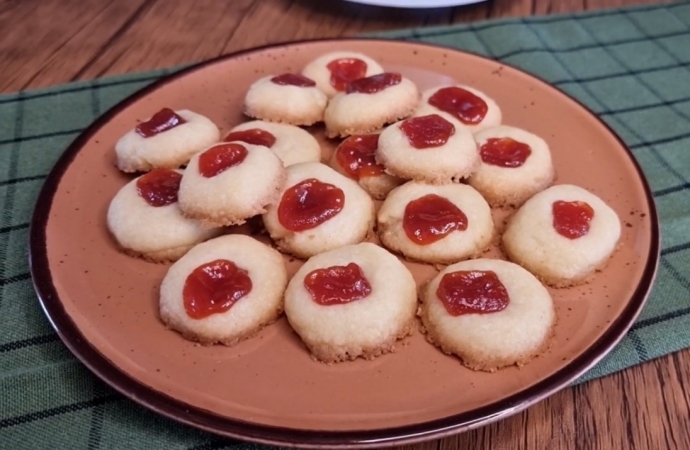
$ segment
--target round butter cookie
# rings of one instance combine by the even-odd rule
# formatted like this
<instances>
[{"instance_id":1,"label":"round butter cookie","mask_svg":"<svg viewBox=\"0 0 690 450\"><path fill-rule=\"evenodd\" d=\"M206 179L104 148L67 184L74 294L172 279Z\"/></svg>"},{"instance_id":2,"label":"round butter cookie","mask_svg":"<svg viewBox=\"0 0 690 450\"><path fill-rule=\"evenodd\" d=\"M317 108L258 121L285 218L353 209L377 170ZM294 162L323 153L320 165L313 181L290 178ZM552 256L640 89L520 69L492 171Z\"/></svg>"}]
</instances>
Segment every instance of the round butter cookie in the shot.
<instances>
[{"instance_id":1,"label":"round butter cookie","mask_svg":"<svg viewBox=\"0 0 690 450\"><path fill-rule=\"evenodd\" d=\"M484 129L500 125L502 120L502 113L497 103L483 92L465 85L435 87L423 93L419 108L414 116L420 116L437 113L459 125L469 128L471 132L475 133Z\"/></svg>"},{"instance_id":2,"label":"round butter cookie","mask_svg":"<svg viewBox=\"0 0 690 450\"><path fill-rule=\"evenodd\" d=\"M286 177L285 167L277 155L264 146L235 142L217 144L196 155L190 160L181 182L179 194L180 206L184 215L199 220L206 226L235 225L244 223L248 218L264 213L268 205L277 201Z\"/></svg>"},{"instance_id":3,"label":"round butter cookie","mask_svg":"<svg viewBox=\"0 0 690 450\"><path fill-rule=\"evenodd\" d=\"M244 106L244 112L247 116L268 121L296 125L311 125L322 121L328 99L325 94L320 91L313 80L298 74L287 74L263 77L251 85L245 97Z\"/></svg>"},{"instance_id":4,"label":"round butter cookie","mask_svg":"<svg viewBox=\"0 0 690 450\"><path fill-rule=\"evenodd\" d=\"M196 244L221 234L221 230L204 228L198 221L183 217L178 204L178 190L183 171L164 169L156 169L127 183L116 195L110 203L107 214L107 227L123 251L134 256L138 256L154 262L167 262L177 260Z\"/></svg>"},{"instance_id":5,"label":"round butter cookie","mask_svg":"<svg viewBox=\"0 0 690 450\"><path fill-rule=\"evenodd\" d=\"M395 351L395 343L412 332L417 304L416 286L412 275L397 258L380 247L370 243L362 243L332 250L312 257L298 270L289 283L285 295L285 312L290 324L311 352L313 358L328 363L333 363L358 358L372 359L380 355Z\"/></svg>"},{"instance_id":6,"label":"round butter cookie","mask_svg":"<svg viewBox=\"0 0 690 450\"><path fill-rule=\"evenodd\" d=\"M318 88L330 98L341 92L345 91L347 84L358 79L363 78L382 73L383 69L378 63L371 58L363 54L354 52L331 52L323 55L312 61L304 67L302 74L307 77L315 81Z\"/></svg>"},{"instance_id":7,"label":"round butter cookie","mask_svg":"<svg viewBox=\"0 0 690 450\"><path fill-rule=\"evenodd\" d=\"M115 147L117 166L120 170L126 172L149 171L156 168L175 169L186 164L194 154L219 141L220 135L218 127L209 119L201 115L188 110L180 110L174 111L168 108L163 108L151 117L128 132L117 141Z\"/></svg>"},{"instance_id":8,"label":"round butter cookie","mask_svg":"<svg viewBox=\"0 0 690 450\"><path fill-rule=\"evenodd\" d=\"M397 73L383 73L354 81L348 84L345 91L332 98L329 103L324 115L327 136L332 138L340 136L344 137L355 134L366 134L379 129L385 125L411 115L417 106L419 93L416 86L408 79Z\"/></svg>"},{"instance_id":9,"label":"round butter cookie","mask_svg":"<svg viewBox=\"0 0 690 450\"><path fill-rule=\"evenodd\" d=\"M377 228L380 240L384 246L410 259L437 264L449 264L465 259L479 256L491 245L495 232L490 207L478 192L470 186L462 184L440 185L428 185L415 182L409 182L391 191L381 206L377 216Z\"/></svg>"},{"instance_id":10,"label":"round butter cookie","mask_svg":"<svg viewBox=\"0 0 690 450\"><path fill-rule=\"evenodd\" d=\"M277 201L269 206L263 220L265 227L280 249L299 258L306 258L339 247L361 242L366 238L372 227L374 219L374 204L368 194L354 181L340 174L333 169L321 163L299 163L287 168L287 179Z\"/></svg>"},{"instance_id":11,"label":"round butter cookie","mask_svg":"<svg viewBox=\"0 0 690 450\"><path fill-rule=\"evenodd\" d=\"M245 235L223 236L198 245L170 267L161 285L159 309L161 319L167 327L178 332L186 339L209 345L218 343L230 346L250 337L279 317L283 309L283 295L288 279L283 259L279 252Z\"/></svg>"},{"instance_id":12,"label":"round butter cookie","mask_svg":"<svg viewBox=\"0 0 690 450\"><path fill-rule=\"evenodd\" d=\"M587 282L592 274L604 265L617 246L621 234L620 221L615 211L599 198L583 188L572 185L555 185L537 194L524 203L510 220L502 239L503 248L510 259L524 267L546 283L555 287L566 287Z\"/></svg>"},{"instance_id":13,"label":"round butter cookie","mask_svg":"<svg viewBox=\"0 0 690 450\"><path fill-rule=\"evenodd\" d=\"M513 206L519 206L535 194L543 190L551 184L555 175L548 144L540 137L521 129L503 125L478 132L474 136L478 146L481 161L479 167L469 179L469 184L479 191L492 207Z\"/></svg>"},{"instance_id":14,"label":"round butter cookie","mask_svg":"<svg viewBox=\"0 0 690 450\"><path fill-rule=\"evenodd\" d=\"M378 146L379 134L374 133L365 135L353 135L344 140L335 150L331 159L331 165L341 172L358 181L359 185L376 200L383 200L392 189L401 184L404 180L385 173L385 167L376 162L375 156Z\"/></svg>"},{"instance_id":15,"label":"round butter cookie","mask_svg":"<svg viewBox=\"0 0 690 450\"><path fill-rule=\"evenodd\" d=\"M271 149L282 161L285 167L294 164L304 162L319 162L321 158L321 148L317 140L307 131L296 126L257 120L243 123L231 129L224 139L225 142L238 141L256 145L262 145Z\"/></svg>"},{"instance_id":16,"label":"round butter cookie","mask_svg":"<svg viewBox=\"0 0 690 450\"><path fill-rule=\"evenodd\" d=\"M473 136L466 128L455 124L438 114L415 117L388 126L380 135L376 159L386 167L386 172L397 177L435 184L443 184L456 182L471 175L479 165L479 157Z\"/></svg>"},{"instance_id":17,"label":"round butter cookie","mask_svg":"<svg viewBox=\"0 0 690 450\"><path fill-rule=\"evenodd\" d=\"M503 367L514 365L521 366L547 349L556 319L555 309L548 290L529 272L517 265L506 261L491 259L478 259L458 263L447 267L426 285L422 292L420 314L428 341L437 346L445 353L459 356L463 365L472 369L492 372Z\"/></svg>"}]
</instances>

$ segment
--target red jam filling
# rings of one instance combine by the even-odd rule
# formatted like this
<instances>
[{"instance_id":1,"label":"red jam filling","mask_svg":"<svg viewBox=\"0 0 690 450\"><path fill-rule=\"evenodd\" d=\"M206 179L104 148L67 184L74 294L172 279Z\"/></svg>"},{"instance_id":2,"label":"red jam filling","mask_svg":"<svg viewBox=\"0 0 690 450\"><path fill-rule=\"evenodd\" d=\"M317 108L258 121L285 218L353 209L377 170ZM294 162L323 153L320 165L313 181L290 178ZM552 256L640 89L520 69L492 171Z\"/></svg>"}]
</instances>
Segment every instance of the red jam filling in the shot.
<instances>
[{"instance_id":1,"label":"red jam filling","mask_svg":"<svg viewBox=\"0 0 690 450\"><path fill-rule=\"evenodd\" d=\"M460 271L448 273L443 276L440 282L436 293L450 315L457 316L464 314L486 314L500 311L506 308L510 302L507 290L493 271Z\"/></svg>"},{"instance_id":2,"label":"red jam filling","mask_svg":"<svg viewBox=\"0 0 690 450\"><path fill-rule=\"evenodd\" d=\"M433 114L425 116L416 117L406 120L400 125L400 128L410 144L412 146L417 149L424 149L438 147L446 144L451 136L455 133L455 129L454 125L437 114Z\"/></svg>"},{"instance_id":3,"label":"red jam filling","mask_svg":"<svg viewBox=\"0 0 690 450\"><path fill-rule=\"evenodd\" d=\"M236 143L229 143L225 144L219 144L214 146L200 155L199 160L199 171L205 178L210 178L219 174L232 167L242 163L245 159L248 153L247 149L243 145Z\"/></svg>"},{"instance_id":4,"label":"red jam filling","mask_svg":"<svg viewBox=\"0 0 690 450\"><path fill-rule=\"evenodd\" d=\"M282 226L291 231L298 232L314 228L335 216L342 210L345 204L344 192L339 188L331 184L321 182L314 178L302 181L286 190L278 207L278 219Z\"/></svg>"},{"instance_id":5,"label":"red jam filling","mask_svg":"<svg viewBox=\"0 0 690 450\"><path fill-rule=\"evenodd\" d=\"M145 138L149 138L173 128L179 125L186 123L187 121L172 110L168 108L164 108L155 114L147 121L141 123L135 127L135 132Z\"/></svg>"},{"instance_id":6,"label":"red jam filling","mask_svg":"<svg viewBox=\"0 0 690 450\"><path fill-rule=\"evenodd\" d=\"M403 219L403 228L408 238L415 243L421 245L428 245L440 240L453 231L465 231L468 226L468 220L466 215L454 204L445 198L434 194L429 194L408 203L405 209Z\"/></svg>"},{"instance_id":7,"label":"red jam filling","mask_svg":"<svg viewBox=\"0 0 690 450\"><path fill-rule=\"evenodd\" d=\"M338 163L350 177L357 179L369 176L376 176L384 173L384 167L376 162L375 155L378 146L379 134L370 134L368 135L357 135L351 136L344 140L336 149L336 159Z\"/></svg>"},{"instance_id":8,"label":"red jam filling","mask_svg":"<svg viewBox=\"0 0 690 450\"><path fill-rule=\"evenodd\" d=\"M199 266L191 272L185 281L183 289L183 300L186 314L193 319L202 319L213 314L226 312L240 299L250 293L252 289L252 282L246 270L237 267L234 262L222 258Z\"/></svg>"},{"instance_id":9,"label":"red jam filling","mask_svg":"<svg viewBox=\"0 0 690 450\"><path fill-rule=\"evenodd\" d=\"M555 201L552 206L553 218L553 226L556 231L563 236L570 239L576 239L585 235L589 232L590 227L590 223L594 215L594 210L588 203L581 201L574 201L570 202L562 201Z\"/></svg>"},{"instance_id":10,"label":"red jam filling","mask_svg":"<svg viewBox=\"0 0 690 450\"><path fill-rule=\"evenodd\" d=\"M271 132L257 128L231 132L223 140L227 142L239 141L254 145L261 145L270 148L275 144L276 138Z\"/></svg>"},{"instance_id":11,"label":"red jam filling","mask_svg":"<svg viewBox=\"0 0 690 450\"><path fill-rule=\"evenodd\" d=\"M333 88L338 91L345 91L348 83L366 76L367 64L362 60L355 58L340 58L329 62L326 67L328 68L331 74L330 79L330 83Z\"/></svg>"},{"instance_id":12,"label":"red jam filling","mask_svg":"<svg viewBox=\"0 0 690 450\"><path fill-rule=\"evenodd\" d=\"M490 138L480 147L480 154L481 158L484 163L506 168L515 168L523 165L531 154L531 150L530 146L526 144L507 137L502 138Z\"/></svg>"},{"instance_id":13,"label":"red jam filling","mask_svg":"<svg viewBox=\"0 0 690 450\"><path fill-rule=\"evenodd\" d=\"M300 74L287 73L272 77L271 80L274 84L283 85L288 85L300 87L312 87L317 84L311 79Z\"/></svg>"},{"instance_id":14,"label":"red jam filling","mask_svg":"<svg viewBox=\"0 0 690 450\"><path fill-rule=\"evenodd\" d=\"M457 87L448 87L437 90L428 100L429 104L451 115L465 124L471 125L475 125L481 122L485 117L488 110L488 106L484 100L470 91Z\"/></svg>"},{"instance_id":15,"label":"red jam filling","mask_svg":"<svg viewBox=\"0 0 690 450\"><path fill-rule=\"evenodd\" d=\"M372 94L380 92L389 87L397 85L403 80L399 73L383 73L380 74L358 79L347 84L346 89L346 93L357 93Z\"/></svg>"},{"instance_id":16,"label":"red jam filling","mask_svg":"<svg viewBox=\"0 0 690 450\"><path fill-rule=\"evenodd\" d=\"M136 185L139 196L143 198L149 205L156 207L165 206L174 203L178 201L178 192L182 176L181 174L175 171L167 169L156 169L144 175L137 179Z\"/></svg>"},{"instance_id":17,"label":"red jam filling","mask_svg":"<svg viewBox=\"0 0 690 450\"><path fill-rule=\"evenodd\" d=\"M304 285L314 301L321 305L334 305L347 303L364 298L370 294L372 290L369 282L363 274L359 265L355 263L350 263L345 266L334 266L321 269L317 269L307 274L304 280Z\"/></svg>"}]
</instances>

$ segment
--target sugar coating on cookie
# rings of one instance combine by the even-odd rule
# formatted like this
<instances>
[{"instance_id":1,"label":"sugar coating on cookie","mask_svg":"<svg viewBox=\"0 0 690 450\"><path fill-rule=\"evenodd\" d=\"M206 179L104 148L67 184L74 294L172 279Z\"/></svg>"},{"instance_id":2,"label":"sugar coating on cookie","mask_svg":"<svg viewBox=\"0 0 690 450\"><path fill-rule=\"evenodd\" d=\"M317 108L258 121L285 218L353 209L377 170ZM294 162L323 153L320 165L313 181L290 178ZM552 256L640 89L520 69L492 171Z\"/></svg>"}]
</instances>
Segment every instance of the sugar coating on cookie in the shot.
<instances>
[{"instance_id":1,"label":"sugar coating on cookie","mask_svg":"<svg viewBox=\"0 0 690 450\"><path fill-rule=\"evenodd\" d=\"M383 200L391 190L403 183L404 181L385 172L385 167L377 162L375 158L378 147L379 133L374 133L365 135L353 135L344 140L334 151L331 158L331 165L340 172L358 181L359 185L376 200Z\"/></svg>"},{"instance_id":2,"label":"sugar coating on cookie","mask_svg":"<svg viewBox=\"0 0 690 450\"><path fill-rule=\"evenodd\" d=\"M235 140L268 147L281 159L286 167L293 164L304 162L319 162L321 158L321 148L317 140L307 131L294 125L290 125L257 120L244 123L232 128L224 140L229 142Z\"/></svg>"},{"instance_id":3,"label":"sugar coating on cookie","mask_svg":"<svg viewBox=\"0 0 690 450\"><path fill-rule=\"evenodd\" d=\"M344 137L355 134L366 134L379 129L388 123L394 122L412 114L417 106L419 94L416 86L413 82L397 73L384 73L357 80L349 84L346 90L332 98L329 103L324 115L327 137Z\"/></svg>"},{"instance_id":4,"label":"sugar coating on cookie","mask_svg":"<svg viewBox=\"0 0 690 450\"><path fill-rule=\"evenodd\" d=\"M288 279L283 259L279 252L248 236L239 234L222 236L198 245L170 267L161 285L159 309L161 319L169 328L177 331L187 339L209 345L219 343L230 346L250 337L279 317L283 309L283 295Z\"/></svg>"},{"instance_id":5,"label":"sugar coating on cookie","mask_svg":"<svg viewBox=\"0 0 690 450\"><path fill-rule=\"evenodd\" d=\"M285 294L285 313L291 325L309 349L315 359L329 363L360 358L370 359L394 351L396 342L412 332L417 304L416 285L410 272L396 257L375 244L362 243L336 249L312 257L298 270L291 280Z\"/></svg>"},{"instance_id":6,"label":"sugar coating on cookie","mask_svg":"<svg viewBox=\"0 0 690 450\"><path fill-rule=\"evenodd\" d=\"M340 174L333 169L321 163L299 163L287 168L287 180L276 202L268 206L263 218L265 227L280 249L301 258L307 258L319 253L363 241L371 230L374 219L374 204L368 194L354 181Z\"/></svg>"},{"instance_id":7,"label":"sugar coating on cookie","mask_svg":"<svg viewBox=\"0 0 690 450\"><path fill-rule=\"evenodd\" d=\"M119 139L115 147L118 168L125 172L149 171L156 168L175 169L186 164L194 154L219 141L220 135L218 127L209 119L204 116L188 110L178 110L174 111L168 108L163 109L135 127Z\"/></svg>"},{"instance_id":8,"label":"sugar coating on cookie","mask_svg":"<svg viewBox=\"0 0 690 450\"><path fill-rule=\"evenodd\" d=\"M176 199L182 172L181 170L158 169L131 181L121 188L112 200L107 211L107 227L122 250L129 254L155 262L175 261L195 245L220 234L222 230L203 228L198 221L183 217Z\"/></svg>"},{"instance_id":9,"label":"sugar coating on cookie","mask_svg":"<svg viewBox=\"0 0 690 450\"><path fill-rule=\"evenodd\" d=\"M297 74L280 74L261 78L251 85L245 97L244 106L244 112L247 116L272 122L306 126L314 124L323 120L325 110L328 100L327 96L319 90L313 80Z\"/></svg>"},{"instance_id":10,"label":"sugar coating on cookie","mask_svg":"<svg viewBox=\"0 0 690 450\"><path fill-rule=\"evenodd\" d=\"M522 206L509 221L502 239L502 245L509 258L524 267L546 283L555 287L565 287L587 282L593 273L604 265L617 246L621 231L619 218L614 210L598 197L585 189L572 185L555 185L535 195Z\"/></svg>"},{"instance_id":11,"label":"sugar coating on cookie","mask_svg":"<svg viewBox=\"0 0 690 450\"><path fill-rule=\"evenodd\" d=\"M553 301L547 289L529 272L517 265L506 261L491 259L479 259L457 263L447 267L428 283L421 295L422 304L420 314L428 340L448 354L457 355L465 366L475 370L491 371L513 365L521 366L547 349L556 319Z\"/></svg>"},{"instance_id":12,"label":"sugar coating on cookie","mask_svg":"<svg viewBox=\"0 0 690 450\"><path fill-rule=\"evenodd\" d=\"M215 145L191 158L180 184L179 201L183 214L188 217L198 219L206 226L235 225L244 223L248 218L264 213L268 205L277 201L286 178L286 173L282 162L278 156L265 146L236 142Z\"/></svg>"},{"instance_id":13,"label":"sugar coating on cookie","mask_svg":"<svg viewBox=\"0 0 690 450\"><path fill-rule=\"evenodd\" d=\"M387 172L397 177L435 184L442 184L456 182L471 175L479 165L479 155L472 135L467 128L457 125L438 114L430 114L426 116L414 117L388 126L380 135L376 159L385 166ZM422 142L427 142L431 145L415 145L414 137L419 135Z\"/></svg>"},{"instance_id":14,"label":"sugar coating on cookie","mask_svg":"<svg viewBox=\"0 0 690 450\"><path fill-rule=\"evenodd\" d=\"M377 214L377 227L379 238L384 246L411 259L436 264L448 264L478 256L486 250L492 242L495 232L490 207L478 192L470 186L462 184L440 185L430 185L414 182L409 182L390 192Z\"/></svg>"},{"instance_id":15,"label":"sugar coating on cookie","mask_svg":"<svg viewBox=\"0 0 690 450\"><path fill-rule=\"evenodd\" d=\"M357 79L379 74L383 72L383 68L373 59L363 54L355 52L333 52L322 55L309 63L303 69L302 74L315 81L318 88L330 98L341 92L345 91L346 86L348 83Z\"/></svg>"},{"instance_id":16,"label":"sugar coating on cookie","mask_svg":"<svg viewBox=\"0 0 690 450\"><path fill-rule=\"evenodd\" d=\"M423 92L419 107L414 116L420 116L437 113L457 124L467 127L474 133L482 130L500 125L502 121L502 113L498 104L486 94L479 90L466 85L457 85L453 86L442 86L430 89Z\"/></svg>"},{"instance_id":17,"label":"sugar coating on cookie","mask_svg":"<svg viewBox=\"0 0 690 450\"><path fill-rule=\"evenodd\" d=\"M480 153L480 165L469 180L469 184L476 188L485 198L491 206L497 207L506 206L519 206L532 196L550 185L554 178L555 173L548 144L541 138L527 131L513 127L502 125L497 127L485 129L474 135Z\"/></svg>"}]
</instances>

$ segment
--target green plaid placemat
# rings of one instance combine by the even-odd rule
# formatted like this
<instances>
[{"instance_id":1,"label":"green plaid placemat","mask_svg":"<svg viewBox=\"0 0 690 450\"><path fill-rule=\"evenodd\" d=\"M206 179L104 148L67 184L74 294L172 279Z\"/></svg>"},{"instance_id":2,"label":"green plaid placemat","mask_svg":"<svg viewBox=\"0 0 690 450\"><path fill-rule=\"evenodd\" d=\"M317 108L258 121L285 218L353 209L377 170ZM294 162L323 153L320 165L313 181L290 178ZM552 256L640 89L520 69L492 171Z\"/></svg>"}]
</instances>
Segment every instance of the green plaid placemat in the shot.
<instances>
[{"instance_id":1,"label":"green plaid placemat","mask_svg":"<svg viewBox=\"0 0 690 450\"><path fill-rule=\"evenodd\" d=\"M447 45L480 53L535 73L585 103L611 125L630 146L650 181L661 219L663 250L658 279L649 302L638 321L616 350L580 381L605 375L641 362L690 346L690 200L690 29L690 3L677 3L669 5L620 9L581 14L491 21L466 25L398 31L378 35ZM225 440L164 419L121 397L93 376L66 350L44 317L31 286L27 263L28 221L44 178L62 152L84 127L115 103L172 70L165 70L71 84L0 96L0 313L0 448L56 448L243 449L260 447Z\"/></svg>"}]
</instances>

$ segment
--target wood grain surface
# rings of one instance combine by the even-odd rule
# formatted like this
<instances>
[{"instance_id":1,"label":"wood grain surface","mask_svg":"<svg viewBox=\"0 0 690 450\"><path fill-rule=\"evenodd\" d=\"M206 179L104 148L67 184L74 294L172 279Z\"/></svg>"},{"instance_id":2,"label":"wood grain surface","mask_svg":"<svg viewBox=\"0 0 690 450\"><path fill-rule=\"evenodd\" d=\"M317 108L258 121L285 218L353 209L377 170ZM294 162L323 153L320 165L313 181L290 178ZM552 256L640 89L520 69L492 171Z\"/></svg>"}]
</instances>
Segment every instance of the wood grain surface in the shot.
<instances>
[{"instance_id":1,"label":"wood grain surface","mask_svg":"<svg viewBox=\"0 0 690 450\"><path fill-rule=\"evenodd\" d=\"M496 17L567 12L643 3L639 0L495 0L470 6L432 10L393 10L328 0L0 0L0 68L0 92L8 92L121 73L158 68L199 61L230 52L259 45L308 38L348 36L363 32L416 26L467 22ZM451 449L690 449L690 350L685 350L563 391L511 418L455 437L401 448L418 450Z\"/></svg>"}]
</instances>

